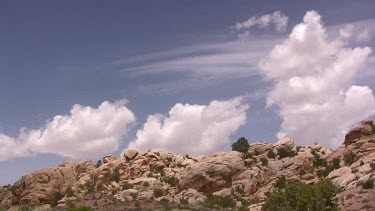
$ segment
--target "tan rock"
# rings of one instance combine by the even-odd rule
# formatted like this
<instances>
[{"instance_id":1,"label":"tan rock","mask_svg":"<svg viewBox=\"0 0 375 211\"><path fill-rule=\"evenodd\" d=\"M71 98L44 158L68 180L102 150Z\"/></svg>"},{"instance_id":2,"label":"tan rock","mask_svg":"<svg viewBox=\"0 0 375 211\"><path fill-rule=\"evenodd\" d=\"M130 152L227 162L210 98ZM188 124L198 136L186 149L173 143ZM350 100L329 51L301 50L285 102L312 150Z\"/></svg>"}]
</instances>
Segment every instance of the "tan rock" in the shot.
<instances>
[{"instance_id":1,"label":"tan rock","mask_svg":"<svg viewBox=\"0 0 375 211\"><path fill-rule=\"evenodd\" d=\"M352 129L346 134L344 144L347 146L354 143L357 140L362 137L366 136L373 135L372 131L372 127L371 126L367 124L362 124L364 125L360 125Z\"/></svg>"},{"instance_id":2,"label":"tan rock","mask_svg":"<svg viewBox=\"0 0 375 211\"><path fill-rule=\"evenodd\" d=\"M110 154L103 157L103 163L108 163L112 161L118 159L116 157Z\"/></svg>"},{"instance_id":3,"label":"tan rock","mask_svg":"<svg viewBox=\"0 0 375 211\"><path fill-rule=\"evenodd\" d=\"M127 158L125 159L129 161L132 160L139 154L138 151L134 150L128 150L124 153L124 157Z\"/></svg>"},{"instance_id":4,"label":"tan rock","mask_svg":"<svg viewBox=\"0 0 375 211\"><path fill-rule=\"evenodd\" d=\"M184 190L173 197L173 201L176 203L182 203L182 200L184 200L188 202L188 204L193 205L200 205L204 203L206 198L203 194L199 193L197 190L193 189L188 189Z\"/></svg>"},{"instance_id":5,"label":"tan rock","mask_svg":"<svg viewBox=\"0 0 375 211\"><path fill-rule=\"evenodd\" d=\"M180 186L184 188L192 188L202 192L214 192L222 188L230 186L231 182L231 176L241 170L245 166L244 162L242 158L242 154L238 152L233 151L231 152L220 152L213 155L203 158L196 163L185 169L181 173Z\"/></svg>"},{"instance_id":6,"label":"tan rock","mask_svg":"<svg viewBox=\"0 0 375 211\"><path fill-rule=\"evenodd\" d=\"M253 154L254 154L254 155L267 153L268 151L272 150L274 146L272 145L274 144L263 142L259 142L251 144L250 143L249 149L248 151Z\"/></svg>"},{"instance_id":7,"label":"tan rock","mask_svg":"<svg viewBox=\"0 0 375 211\"><path fill-rule=\"evenodd\" d=\"M294 141L290 138L282 138L284 139L280 139L278 142L277 141L274 145L276 149L283 148L288 151L293 149L294 147Z\"/></svg>"}]
</instances>

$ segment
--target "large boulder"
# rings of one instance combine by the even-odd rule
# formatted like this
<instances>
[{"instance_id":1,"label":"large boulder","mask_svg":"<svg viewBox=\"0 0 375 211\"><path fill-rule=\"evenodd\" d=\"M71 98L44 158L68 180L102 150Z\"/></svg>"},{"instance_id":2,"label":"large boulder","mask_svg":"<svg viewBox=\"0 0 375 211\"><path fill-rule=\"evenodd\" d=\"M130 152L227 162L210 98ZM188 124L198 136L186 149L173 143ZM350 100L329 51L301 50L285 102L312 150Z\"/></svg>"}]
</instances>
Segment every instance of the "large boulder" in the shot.
<instances>
[{"instance_id":1,"label":"large boulder","mask_svg":"<svg viewBox=\"0 0 375 211\"><path fill-rule=\"evenodd\" d=\"M230 186L232 181L232 176L244 168L245 164L241 153L234 151L230 152L220 152L213 155L202 158L197 163L193 164L181 172L180 186L184 188L190 188L195 189L201 192L214 192L222 188Z\"/></svg>"},{"instance_id":2,"label":"large boulder","mask_svg":"<svg viewBox=\"0 0 375 211\"><path fill-rule=\"evenodd\" d=\"M128 150L124 153L124 157L127 158L125 159L129 161L132 160L139 154L138 151L134 150Z\"/></svg>"},{"instance_id":3,"label":"large boulder","mask_svg":"<svg viewBox=\"0 0 375 211\"><path fill-rule=\"evenodd\" d=\"M95 168L91 162L85 162L77 163L73 161L69 161L61 165L54 167L38 170L24 176L19 180L12 186L13 202L15 204L27 204L33 206L43 204L47 204L56 205L58 200L60 200L65 194L66 189L72 186L82 174Z\"/></svg>"},{"instance_id":4,"label":"large boulder","mask_svg":"<svg viewBox=\"0 0 375 211\"><path fill-rule=\"evenodd\" d=\"M366 124L362 124L352 129L346 134L344 144L347 146L354 143L359 139L362 137L373 135L372 130L372 126L368 124L367 125L367 121Z\"/></svg>"},{"instance_id":5,"label":"large boulder","mask_svg":"<svg viewBox=\"0 0 375 211\"><path fill-rule=\"evenodd\" d=\"M110 154L103 157L103 163L108 163L117 159L116 157Z\"/></svg>"},{"instance_id":6,"label":"large boulder","mask_svg":"<svg viewBox=\"0 0 375 211\"><path fill-rule=\"evenodd\" d=\"M273 144L264 142L255 142L257 143L250 144L248 152L249 152L255 155L263 154L273 149L274 148Z\"/></svg>"},{"instance_id":7,"label":"large boulder","mask_svg":"<svg viewBox=\"0 0 375 211\"><path fill-rule=\"evenodd\" d=\"M276 149L284 148L285 150L289 151L293 149L294 147L294 141L290 138L283 138L284 139L280 139L278 142L277 141L274 145Z\"/></svg>"}]
</instances>

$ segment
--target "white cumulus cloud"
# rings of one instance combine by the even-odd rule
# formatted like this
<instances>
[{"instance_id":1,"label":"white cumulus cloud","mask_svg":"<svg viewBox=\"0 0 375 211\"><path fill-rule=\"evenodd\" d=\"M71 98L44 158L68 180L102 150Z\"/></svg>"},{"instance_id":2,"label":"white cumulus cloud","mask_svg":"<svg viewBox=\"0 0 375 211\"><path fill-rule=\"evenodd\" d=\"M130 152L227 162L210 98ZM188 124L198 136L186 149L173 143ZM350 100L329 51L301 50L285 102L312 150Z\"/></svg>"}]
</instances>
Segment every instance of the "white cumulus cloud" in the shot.
<instances>
[{"instance_id":1,"label":"white cumulus cloud","mask_svg":"<svg viewBox=\"0 0 375 211\"><path fill-rule=\"evenodd\" d=\"M36 130L21 129L20 134L16 137L10 137L4 134L0 133L0 161L43 153L48 153L75 159L86 159L97 158L107 153L112 152L118 149L123 138L128 134L129 128L135 121L135 117L132 111L125 107L126 101L123 100L115 102L104 101L98 108L93 108L89 106L84 107L80 105L74 105L69 115L57 115L51 121L47 121L44 127Z\"/></svg>"},{"instance_id":2,"label":"white cumulus cloud","mask_svg":"<svg viewBox=\"0 0 375 211\"><path fill-rule=\"evenodd\" d=\"M359 48L351 48L347 47L347 41L352 35L353 26L349 25L342 29L336 38L328 40L326 30L318 13L314 11L308 11L304 17L302 23L297 24L284 42L275 46L268 56L262 59L259 64L265 78L275 82L274 88L267 95L267 106L277 105L279 109L279 114L284 119L277 137L291 136L299 144L307 144L318 142L334 148L343 141L343 136L349 127L361 120L375 114L375 101L371 88L364 86L354 86L356 77L372 51L369 47Z\"/></svg>"},{"instance_id":3,"label":"white cumulus cloud","mask_svg":"<svg viewBox=\"0 0 375 211\"><path fill-rule=\"evenodd\" d=\"M276 11L271 14L267 14L262 16L253 16L246 20L242 22L238 22L234 25L234 29L238 30L236 31L247 30L251 28L256 27L257 27L261 29L268 29L272 25L274 26L277 32L284 32L286 29L288 22L288 17L279 11Z\"/></svg>"},{"instance_id":4,"label":"white cumulus cloud","mask_svg":"<svg viewBox=\"0 0 375 211\"><path fill-rule=\"evenodd\" d=\"M207 154L221 149L231 144L230 136L238 130L240 126L244 125L247 119L246 112L250 105L242 104L242 98L235 98L227 101L213 101L208 105L201 105L177 104L170 110L168 115L157 114L149 116L146 123L144 125L143 129L137 131L137 136L135 140L129 143L127 149L136 149L141 151L152 150L166 150L179 153L187 153L195 155Z\"/></svg>"},{"instance_id":5,"label":"white cumulus cloud","mask_svg":"<svg viewBox=\"0 0 375 211\"><path fill-rule=\"evenodd\" d=\"M361 33L357 35L356 40L362 42L369 42L372 38L371 34L369 33L368 29L364 29Z\"/></svg>"}]
</instances>

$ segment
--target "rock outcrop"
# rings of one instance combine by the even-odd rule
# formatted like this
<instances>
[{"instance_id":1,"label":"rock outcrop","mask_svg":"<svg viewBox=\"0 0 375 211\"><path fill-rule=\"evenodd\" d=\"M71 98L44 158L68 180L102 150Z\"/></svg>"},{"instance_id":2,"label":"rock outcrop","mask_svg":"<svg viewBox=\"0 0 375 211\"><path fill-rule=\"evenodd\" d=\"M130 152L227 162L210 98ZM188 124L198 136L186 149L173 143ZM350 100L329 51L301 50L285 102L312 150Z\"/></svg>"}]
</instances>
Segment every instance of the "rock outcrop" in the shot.
<instances>
[{"instance_id":1,"label":"rock outcrop","mask_svg":"<svg viewBox=\"0 0 375 211\"><path fill-rule=\"evenodd\" d=\"M236 201L236 208L241 207L244 201L251 202L249 210L260 210L267 192L273 191L277 180L284 178L288 181L296 180L309 184L317 183L322 177L332 180L335 185L343 188L345 193L351 190L357 190L361 183L375 178L375 143L374 124L372 120L366 120L348 132L342 145L334 151L318 144L302 147L295 147L292 138L284 138L274 144L263 142L251 143L247 153L233 152L219 152L212 155L196 157L190 157L163 151L142 153L134 150L126 150L123 157L117 158L112 155L104 156L102 165L96 167L89 161L78 162L70 161L58 166L39 170L24 176L12 185L0 187L0 204L21 204L38 205L45 204L63 206L73 202L92 200L105 204L112 200L123 202L137 201L146 202L152 201L161 202L165 201L181 204L187 204L198 207L206 203L209 194L220 197L233 197Z\"/></svg>"}]
</instances>

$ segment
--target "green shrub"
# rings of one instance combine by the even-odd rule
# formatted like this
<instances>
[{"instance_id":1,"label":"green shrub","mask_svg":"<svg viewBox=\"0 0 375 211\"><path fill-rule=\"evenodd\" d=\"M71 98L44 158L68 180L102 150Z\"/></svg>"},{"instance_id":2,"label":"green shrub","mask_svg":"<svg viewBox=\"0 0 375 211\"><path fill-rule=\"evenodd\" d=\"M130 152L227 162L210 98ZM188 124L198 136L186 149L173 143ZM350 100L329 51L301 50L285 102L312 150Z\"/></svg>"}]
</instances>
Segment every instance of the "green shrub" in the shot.
<instances>
[{"instance_id":1,"label":"green shrub","mask_svg":"<svg viewBox=\"0 0 375 211\"><path fill-rule=\"evenodd\" d=\"M119 168L117 167L114 168L113 177L113 181L117 182L118 184L120 181L120 177Z\"/></svg>"},{"instance_id":2,"label":"green shrub","mask_svg":"<svg viewBox=\"0 0 375 211\"><path fill-rule=\"evenodd\" d=\"M271 159L275 159L276 158L276 154L271 150L269 152L268 150L267 157Z\"/></svg>"},{"instance_id":3,"label":"green shrub","mask_svg":"<svg viewBox=\"0 0 375 211\"><path fill-rule=\"evenodd\" d=\"M0 211L5 211L9 209L11 205L12 204L10 200L2 200L0 203Z\"/></svg>"},{"instance_id":4,"label":"green shrub","mask_svg":"<svg viewBox=\"0 0 375 211\"><path fill-rule=\"evenodd\" d=\"M142 185L144 187L150 187L150 186L149 182L143 182Z\"/></svg>"},{"instance_id":5,"label":"green shrub","mask_svg":"<svg viewBox=\"0 0 375 211\"><path fill-rule=\"evenodd\" d=\"M90 175L90 179L85 183L86 189L86 191L87 189L86 194L90 194L95 192L95 189L97 180L97 176L95 174L91 173Z\"/></svg>"},{"instance_id":6,"label":"green shrub","mask_svg":"<svg viewBox=\"0 0 375 211\"><path fill-rule=\"evenodd\" d=\"M375 170L375 163L373 162L371 163L370 164L371 169L372 167L372 170Z\"/></svg>"},{"instance_id":7,"label":"green shrub","mask_svg":"<svg viewBox=\"0 0 375 211\"><path fill-rule=\"evenodd\" d=\"M375 135L375 125L372 125L372 133L374 133Z\"/></svg>"},{"instance_id":8,"label":"green shrub","mask_svg":"<svg viewBox=\"0 0 375 211\"><path fill-rule=\"evenodd\" d=\"M132 189L133 187L133 185L128 183L126 183L122 185L122 190Z\"/></svg>"},{"instance_id":9,"label":"green shrub","mask_svg":"<svg viewBox=\"0 0 375 211\"><path fill-rule=\"evenodd\" d=\"M344 155L343 159L346 165L349 166L353 163L355 162L355 154L353 152L349 152L345 154Z\"/></svg>"},{"instance_id":10,"label":"green shrub","mask_svg":"<svg viewBox=\"0 0 375 211\"><path fill-rule=\"evenodd\" d=\"M218 196L210 193L206 195L205 205L209 208L231 208L235 207L235 200L230 196L229 195L225 196Z\"/></svg>"},{"instance_id":11,"label":"green shrub","mask_svg":"<svg viewBox=\"0 0 375 211\"><path fill-rule=\"evenodd\" d=\"M372 179L368 179L368 180L362 183L361 184L363 189L373 189L374 187L374 180Z\"/></svg>"},{"instance_id":12,"label":"green shrub","mask_svg":"<svg viewBox=\"0 0 375 211\"><path fill-rule=\"evenodd\" d=\"M90 206L86 206L82 205L81 206L68 208L67 211L90 211L92 210Z\"/></svg>"},{"instance_id":13,"label":"green shrub","mask_svg":"<svg viewBox=\"0 0 375 211\"><path fill-rule=\"evenodd\" d=\"M264 157L260 158L261 163L262 161L262 166L268 166L268 159Z\"/></svg>"},{"instance_id":14,"label":"green shrub","mask_svg":"<svg viewBox=\"0 0 375 211\"><path fill-rule=\"evenodd\" d=\"M97 168L98 168L102 165L102 161L100 160L98 160L95 166Z\"/></svg>"},{"instance_id":15,"label":"green shrub","mask_svg":"<svg viewBox=\"0 0 375 211\"><path fill-rule=\"evenodd\" d=\"M365 164L363 160L362 161L361 159L360 166L363 166Z\"/></svg>"},{"instance_id":16,"label":"green shrub","mask_svg":"<svg viewBox=\"0 0 375 211\"><path fill-rule=\"evenodd\" d=\"M296 152L299 152L302 147L303 146L296 146Z\"/></svg>"},{"instance_id":17,"label":"green shrub","mask_svg":"<svg viewBox=\"0 0 375 211\"><path fill-rule=\"evenodd\" d=\"M334 158L333 161L333 168L335 169L339 169L340 167L340 159L338 158Z\"/></svg>"},{"instance_id":18,"label":"green shrub","mask_svg":"<svg viewBox=\"0 0 375 211\"><path fill-rule=\"evenodd\" d=\"M162 181L164 181L164 182L169 184L174 187L178 185L179 183L179 181L176 177L172 176L167 176L163 178Z\"/></svg>"},{"instance_id":19,"label":"green shrub","mask_svg":"<svg viewBox=\"0 0 375 211\"><path fill-rule=\"evenodd\" d=\"M251 152L247 152L245 153L244 154L244 159L253 159L254 157L252 153Z\"/></svg>"},{"instance_id":20,"label":"green shrub","mask_svg":"<svg viewBox=\"0 0 375 211\"><path fill-rule=\"evenodd\" d=\"M249 148L249 144L246 138L242 137L240 138L239 138L236 142L231 145L233 151L236 151L240 152L245 153L247 152Z\"/></svg>"},{"instance_id":21,"label":"green shrub","mask_svg":"<svg viewBox=\"0 0 375 211\"><path fill-rule=\"evenodd\" d=\"M65 191L65 195L68 197L72 197L74 194L74 193L71 186L68 186Z\"/></svg>"},{"instance_id":22,"label":"green shrub","mask_svg":"<svg viewBox=\"0 0 375 211\"><path fill-rule=\"evenodd\" d=\"M297 153L296 152L292 150L288 151L287 150L283 148L279 148L277 151L277 153L279 157L279 159L285 158L288 157L293 157L297 155Z\"/></svg>"},{"instance_id":23,"label":"green shrub","mask_svg":"<svg viewBox=\"0 0 375 211\"><path fill-rule=\"evenodd\" d=\"M313 163L315 167L319 167L324 166L322 167L327 167L327 163L324 159L320 158L320 156L316 153L312 154L314 155L314 159Z\"/></svg>"},{"instance_id":24,"label":"green shrub","mask_svg":"<svg viewBox=\"0 0 375 211\"><path fill-rule=\"evenodd\" d=\"M20 205L17 211L32 211L32 209L29 205L23 204L21 205Z\"/></svg>"},{"instance_id":25,"label":"green shrub","mask_svg":"<svg viewBox=\"0 0 375 211\"><path fill-rule=\"evenodd\" d=\"M275 188L281 189L285 188L287 181L286 182L286 177L283 175L281 176L277 179L275 184L274 185Z\"/></svg>"},{"instance_id":26,"label":"green shrub","mask_svg":"<svg viewBox=\"0 0 375 211\"><path fill-rule=\"evenodd\" d=\"M164 191L161 189L158 188L154 189L153 193L154 191L154 197L157 198L158 198L164 195Z\"/></svg>"},{"instance_id":27,"label":"green shrub","mask_svg":"<svg viewBox=\"0 0 375 211\"><path fill-rule=\"evenodd\" d=\"M164 158L164 159L167 163L171 163L173 161L172 157L167 156L167 157Z\"/></svg>"},{"instance_id":28,"label":"green shrub","mask_svg":"<svg viewBox=\"0 0 375 211\"><path fill-rule=\"evenodd\" d=\"M325 211L338 210L334 197L338 192L338 188L332 184L332 182L328 180L323 180L314 185L309 185L299 182L292 182L286 185L284 190L276 190L268 194L264 205L262 206L262 210L270 211L289 210L295 210L302 211L306 210L313 211Z\"/></svg>"},{"instance_id":29,"label":"green shrub","mask_svg":"<svg viewBox=\"0 0 375 211\"><path fill-rule=\"evenodd\" d=\"M133 201L136 201L138 196L138 193L130 193L130 197L131 196Z\"/></svg>"}]
</instances>

